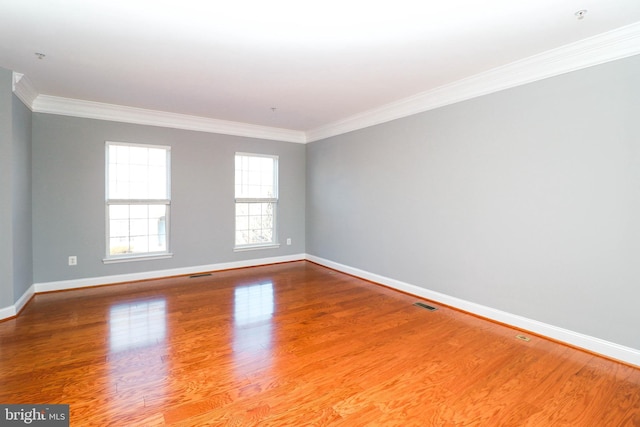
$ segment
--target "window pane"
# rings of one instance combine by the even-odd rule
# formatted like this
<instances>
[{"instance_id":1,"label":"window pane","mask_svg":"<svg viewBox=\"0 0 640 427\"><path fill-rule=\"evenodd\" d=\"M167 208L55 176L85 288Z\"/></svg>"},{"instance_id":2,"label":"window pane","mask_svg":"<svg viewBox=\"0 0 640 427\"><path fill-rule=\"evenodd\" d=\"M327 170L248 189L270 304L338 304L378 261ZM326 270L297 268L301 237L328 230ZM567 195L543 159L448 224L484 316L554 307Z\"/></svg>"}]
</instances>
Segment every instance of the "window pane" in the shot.
<instances>
[{"instance_id":1,"label":"window pane","mask_svg":"<svg viewBox=\"0 0 640 427\"><path fill-rule=\"evenodd\" d=\"M128 238L129 234L129 220L113 220L113 218L110 222L110 238Z\"/></svg>"},{"instance_id":2,"label":"window pane","mask_svg":"<svg viewBox=\"0 0 640 427\"><path fill-rule=\"evenodd\" d=\"M139 254L161 252L167 252L167 242L169 205L169 147L151 147L120 143L107 143L107 157L106 180L108 188L107 197L108 255ZM137 203L125 204L115 204L114 201L135 199ZM152 200L167 200L162 204L143 203Z\"/></svg>"},{"instance_id":3,"label":"window pane","mask_svg":"<svg viewBox=\"0 0 640 427\"><path fill-rule=\"evenodd\" d=\"M111 158L114 159L114 163L122 164L124 163L128 163L129 153L129 146L117 145L113 145L109 147L115 155Z\"/></svg>"},{"instance_id":4,"label":"window pane","mask_svg":"<svg viewBox=\"0 0 640 427\"><path fill-rule=\"evenodd\" d=\"M149 148L149 166L155 166L165 168L167 159L167 151L163 149L155 148Z\"/></svg>"},{"instance_id":5,"label":"window pane","mask_svg":"<svg viewBox=\"0 0 640 427\"><path fill-rule=\"evenodd\" d=\"M130 146L129 153L129 163L133 165L148 165L148 156L149 148L140 147L134 146Z\"/></svg>"},{"instance_id":6,"label":"window pane","mask_svg":"<svg viewBox=\"0 0 640 427\"><path fill-rule=\"evenodd\" d=\"M261 215L263 207L261 203L250 203L249 205L248 203L249 215L252 216L257 216Z\"/></svg>"},{"instance_id":7,"label":"window pane","mask_svg":"<svg viewBox=\"0 0 640 427\"><path fill-rule=\"evenodd\" d=\"M237 203L236 206L236 215L248 215L248 203Z\"/></svg>"},{"instance_id":8,"label":"window pane","mask_svg":"<svg viewBox=\"0 0 640 427\"><path fill-rule=\"evenodd\" d=\"M273 203L264 203L257 202L253 203L236 203L236 245L266 244L270 243L274 243L274 238L273 227L274 223L273 218Z\"/></svg>"},{"instance_id":9,"label":"window pane","mask_svg":"<svg viewBox=\"0 0 640 427\"><path fill-rule=\"evenodd\" d=\"M261 229L261 234L260 238L265 240L266 241L271 242L273 241L272 230L270 229L263 229L262 231Z\"/></svg>"},{"instance_id":10,"label":"window pane","mask_svg":"<svg viewBox=\"0 0 640 427\"><path fill-rule=\"evenodd\" d=\"M149 215L150 218L155 218L159 219L165 216L166 216L167 205L148 205Z\"/></svg>"},{"instance_id":11,"label":"window pane","mask_svg":"<svg viewBox=\"0 0 640 427\"><path fill-rule=\"evenodd\" d=\"M150 166L148 172L148 197L151 199L162 199L166 198L167 191L166 172L164 167L156 166Z\"/></svg>"},{"instance_id":12,"label":"window pane","mask_svg":"<svg viewBox=\"0 0 640 427\"><path fill-rule=\"evenodd\" d=\"M168 199L168 149L118 145L109 145L108 152L109 160L107 170L109 188L108 199Z\"/></svg>"},{"instance_id":13,"label":"window pane","mask_svg":"<svg viewBox=\"0 0 640 427\"><path fill-rule=\"evenodd\" d=\"M240 231L236 232L236 245L239 246L245 245L249 244L248 233L245 231Z\"/></svg>"},{"instance_id":14,"label":"window pane","mask_svg":"<svg viewBox=\"0 0 640 427\"><path fill-rule=\"evenodd\" d=\"M129 205L112 205L110 206L109 207L109 215L110 219L128 219L129 217Z\"/></svg>"},{"instance_id":15,"label":"window pane","mask_svg":"<svg viewBox=\"0 0 640 427\"><path fill-rule=\"evenodd\" d=\"M109 210L109 255L136 254L159 252L167 252L167 205L110 205Z\"/></svg>"},{"instance_id":16,"label":"window pane","mask_svg":"<svg viewBox=\"0 0 640 427\"><path fill-rule=\"evenodd\" d=\"M146 219L131 219L130 224L130 236L146 236L148 233L148 225L149 221L145 218Z\"/></svg>"},{"instance_id":17,"label":"window pane","mask_svg":"<svg viewBox=\"0 0 640 427\"><path fill-rule=\"evenodd\" d=\"M246 154L235 154L235 185L236 207L236 246L245 246L275 243L275 204L270 199L277 199L277 157L273 156L250 155Z\"/></svg>"},{"instance_id":18,"label":"window pane","mask_svg":"<svg viewBox=\"0 0 640 427\"><path fill-rule=\"evenodd\" d=\"M127 254L131 253L129 246L129 242L128 237L121 237L119 238L110 238L110 255L120 255Z\"/></svg>"},{"instance_id":19,"label":"window pane","mask_svg":"<svg viewBox=\"0 0 640 427\"><path fill-rule=\"evenodd\" d=\"M247 203L236 203L236 229L245 230L249 228L249 224L248 205Z\"/></svg>"},{"instance_id":20,"label":"window pane","mask_svg":"<svg viewBox=\"0 0 640 427\"><path fill-rule=\"evenodd\" d=\"M253 215L249 217L249 228L252 229L261 229L262 227L262 216L260 215Z\"/></svg>"},{"instance_id":21,"label":"window pane","mask_svg":"<svg viewBox=\"0 0 640 427\"><path fill-rule=\"evenodd\" d=\"M277 197L276 184L276 175L275 170L277 158L260 156L236 155L236 165L235 180L236 198L273 198Z\"/></svg>"},{"instance_id":22,"label":"window pane","mask_svg":"<svg viewBox=\"0 0 640 427\"><path fill-rule=\"evenodd\" d=\"M147 205L129 205L130 217L132 219L144 219L148 217L149 206Z\"/></svg>"}]
</instances>

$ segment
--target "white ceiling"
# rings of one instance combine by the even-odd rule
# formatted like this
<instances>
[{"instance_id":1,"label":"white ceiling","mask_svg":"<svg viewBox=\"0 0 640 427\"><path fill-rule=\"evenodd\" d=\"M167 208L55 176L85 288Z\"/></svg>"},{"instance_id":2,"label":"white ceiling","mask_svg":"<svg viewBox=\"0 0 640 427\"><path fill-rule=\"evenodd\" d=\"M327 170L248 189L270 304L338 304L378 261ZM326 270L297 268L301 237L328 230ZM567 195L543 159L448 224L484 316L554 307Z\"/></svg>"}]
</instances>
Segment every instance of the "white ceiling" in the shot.
<instances>
[{"instance_id":1,"label":"white ceiling","mask_svg":"<svg viewBox=\"0 0 640 427\"><path fill-rule=\"evenodd\" d=\"M326 0L319 2L296 0L101 0L0 0L0 66L26 75L38 94L307 132L326 127L343 120L501 66L640 21L640 0L439 0ZM576 11L589 10L583 20L576 19ZM47 55L39 60L35 52Z\"/></svg>"}]
</instances>

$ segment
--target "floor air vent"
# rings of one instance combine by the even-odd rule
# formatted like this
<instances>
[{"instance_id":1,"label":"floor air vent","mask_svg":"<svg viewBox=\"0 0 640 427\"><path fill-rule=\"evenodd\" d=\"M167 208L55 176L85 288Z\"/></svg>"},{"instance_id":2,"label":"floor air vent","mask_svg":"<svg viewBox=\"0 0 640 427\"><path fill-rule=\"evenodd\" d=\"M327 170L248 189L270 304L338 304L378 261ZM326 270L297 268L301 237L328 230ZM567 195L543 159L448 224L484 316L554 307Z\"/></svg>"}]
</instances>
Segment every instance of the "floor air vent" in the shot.
<instances>
[{"instance_id":1,"label":"floor air vent","mask_svg":"<svg viewBox=\"0 0 640 427\"><path fill-rule=\"evenodd\" d=\"M417 302L412 305L414 305L419 307L424 308L428 310L433 311L437 310L437 308L426 304L421 302Z\"/></svg>"},{"instance_id":2,"label":"floor air vent","mask_svg":"<svg viewBox=\"0 0 640 427\"><path fill-rule=\"evenodd\" d=\"M190 275L189 278L197 278L202 277L211 276L211 273L200 273L202 274L198 274Z\"/></svg>"}]
</instances>

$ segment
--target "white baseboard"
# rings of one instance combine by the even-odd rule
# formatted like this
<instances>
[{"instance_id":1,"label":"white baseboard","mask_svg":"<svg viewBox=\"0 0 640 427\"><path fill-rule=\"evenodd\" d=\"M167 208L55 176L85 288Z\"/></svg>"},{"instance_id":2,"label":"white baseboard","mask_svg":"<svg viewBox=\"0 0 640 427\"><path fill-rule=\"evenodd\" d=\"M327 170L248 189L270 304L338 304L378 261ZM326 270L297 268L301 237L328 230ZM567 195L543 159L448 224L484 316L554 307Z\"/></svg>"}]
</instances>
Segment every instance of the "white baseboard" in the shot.
<instances>
[{"instance_id":1,"label":"white baseboard","mask_svg":"<svg viewBox=\"0 0 640 427\"><path fill-rule=\"evenodd\" d=\"M31 298L34 294L34 287L32 284L26 292L16 301L16 303L8 307L0 308L0 320L10 318L16 316L21 311Z\"/></svg>"},{"instance_id":2,"label":"white baseboard","mask_svg":"<svg viewBox=\"0 0 640 427\"><path fill-rule=\"evenodd\" d=\"M162 270L98 277L53 282L39 283L35 283L35 292L38 293L79 288L94 286L160 278L166 277L177 276L239 268L293 261L306 259L304 254L297 254L295 255L264 258L196 266Z\"/></svg>"},{"instance_id":3,"label":"white baseboard","mask_svg":"<svg viewBox=\"0 0 640 427\"><path fill-rule=\"evenodd\" d=\"M308 254L295 254L295 255L248 260L137 273L78 279L34 284L11 306L0 308L0 320L12 317L19 313L34 294L45 292L73 289L117 283L200 273L302 260L306 259L315 263L414 295L489 319L535 333L580 348L634 365L640 366L640 350L621 345L506 312L420 287Z\"/></svg>"},{"instance_id":4,"label":"white baseboard","mask_svg":"<svg viewBox=\"0 0 640 427\"><path fill-rule=\"evenodd\" d=\"M15 305L11 305L11 306L0 308L0 320L10 318L16 315Z\"/></svg>"},{"instance_id":5,"label":"white baseboard","mask_svg":"<svg viewBox=\"0 0 640 427\"><path fill-rule=\"evenodd\" d=\"M437 292L338 263L312 255L307 254L306 259L315 263L395 289L489 319L538 334L576 347L633 365L640 366L640 350L624 346L597 338L499 310Z\"/></svg>"},{"instance_id":6,"label":"white baseboard","mask_svg":"<svg viewBox=\"0 0 640 427\"><path fill-rule=\"evenodd\" d=\"M87 287L134 281L192 274L263 265L301 260L305 260L305 254L296 254L294 255L264 258L196 266L136 273L68 280L33 284L18 300L15 304L4 308L0 308L0 320L6 319L15 316L31 298L34 294L46 292L76 289Z\"/></svg>"},{"instance_id":7,"label":"white baseboard","mask_svg":"<svg viewBox=\"0 0 640 427\"><path fill-rule=\"evenodd\" d=\"M16 314L20 312L33 296L35 293L35 286L31 285L27 290L18 300L14 305Z\"/></svg>"}]
</instances>

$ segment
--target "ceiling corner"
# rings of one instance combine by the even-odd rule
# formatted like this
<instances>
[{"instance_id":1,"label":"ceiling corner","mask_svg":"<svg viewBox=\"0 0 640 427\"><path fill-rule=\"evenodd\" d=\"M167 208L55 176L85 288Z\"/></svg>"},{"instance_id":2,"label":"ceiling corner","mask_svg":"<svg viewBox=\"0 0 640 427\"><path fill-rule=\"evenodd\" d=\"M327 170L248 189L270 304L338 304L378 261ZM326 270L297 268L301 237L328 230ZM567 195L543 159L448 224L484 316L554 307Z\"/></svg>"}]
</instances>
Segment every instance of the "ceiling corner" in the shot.
<instances>
[{"instance_id":1,"label":"ceiling corner","mask_svg":"<svg viewBox=\"0 0 640 427\"><path fill-rule=\"evenodd\" d=\"M33 111L33 105L35 100L38 96L38 93L35 88L30 81L24 74L13 72L12 90L16 95L29 109Z\"/></svg>"},{"instance_id":2,"label":"ceiling corner","mask_svg":"<svg viewBox=\"0 0 640 427\"><path fill-rule=\"evenodd\" d=\"M586 68L640 54L640 22L638 22L550 50L438 87L320 127L307 131L307 141L312 142L390 121L503 90Z\"/></svg>"}]
</instances>

